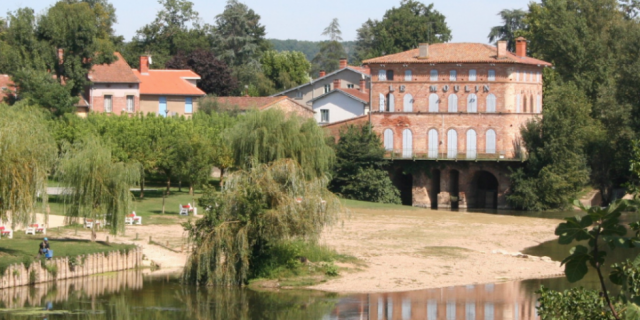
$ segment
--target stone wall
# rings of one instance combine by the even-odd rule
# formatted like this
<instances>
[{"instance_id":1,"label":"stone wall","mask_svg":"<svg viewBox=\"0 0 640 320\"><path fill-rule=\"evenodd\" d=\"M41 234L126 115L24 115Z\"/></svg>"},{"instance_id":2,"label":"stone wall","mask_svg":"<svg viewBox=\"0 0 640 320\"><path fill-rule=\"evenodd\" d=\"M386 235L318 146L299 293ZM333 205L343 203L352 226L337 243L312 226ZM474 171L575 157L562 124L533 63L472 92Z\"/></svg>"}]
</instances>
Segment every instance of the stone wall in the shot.
<instances>
[{"instance_id":1,"label":"stone wall","mask_svg":"<svg viewBox=\"0 0 640 320\"><path fill-rule=\"evenodd\" d=\"M116 251L107 253L100 253L76 257L76 262L80 265L72 266L69 262L69 257L52 259L46 262L47 268L43 267L38 260L34 261L28 268L23 264L10 265L5 272L0 278L0 289L61 280L98 274L133 269L141 265L142 257L142 252L140 248L135 248L126 253ZM35 282L31 281L31 273L35 274ZM55 275L46 269L56 269Z\"/></svg>"}]
</instances>

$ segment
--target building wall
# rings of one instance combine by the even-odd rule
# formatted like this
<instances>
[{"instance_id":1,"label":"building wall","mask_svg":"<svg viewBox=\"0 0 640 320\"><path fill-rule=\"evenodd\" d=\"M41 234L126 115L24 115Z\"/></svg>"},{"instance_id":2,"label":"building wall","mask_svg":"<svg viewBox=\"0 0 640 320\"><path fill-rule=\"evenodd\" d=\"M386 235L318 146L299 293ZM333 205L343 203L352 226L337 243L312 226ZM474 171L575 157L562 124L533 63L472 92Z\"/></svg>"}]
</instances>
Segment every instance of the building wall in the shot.
<instances>
[{"instance_id":1,"label":"building wall","mask_svg":"<svg viewBox=\"0 0 640 320\"><path fill-rule=\"evenodd\" d=\"M346 96L346 95L338 93L334 93L317 100L313 104L313 110L316 112L314 117L318 123L321 123L321 110L329 110L329 123L332 123L345 120L364 115L365 113L365 105L362 103Z\"/></svg>"},{"instance_id":2,"label":"building wall","mask_svg":"<svg viewBox=\"0 0 640 320\"><path fill-rule=\"evenodd\" d=\"M169 114L182 115L189 117L193 114L191 113L185 113L185 99L188 97L192 97L193 107L194 114L198 109L198 104L197 100L201 97L194 96L163 96L167 98L167 109L169 112ZM140 111L145 114L150 113L154 113L158 114L159 110L159 101L162 96L156 95L141 95L140 104Z\"/></svg>"},{"instance_id":3,"label":"building wall","mask_svg":"<svg viewBox=\"0 0 640 320\"><path fill-rule=\"evenodd\" d=\"M336 89L334 85L334 79L340 79L340 88L348 89L349 85L353 85L353 88L360 90L360 81L362 78L362 74L349 70L347 70L327 77L312 84L303 87L298 90L287 92L285 95L293 99L297 102L310 107L311 105L309 101L324 94L325 93L324 88L325 85L330 85L330 90ZM301 93L302 97L298 97L298 91Z\"/></svg>"},{"instance_id":4,"label":"building wall","mask_svg":"<svg viewBox=\"0 0 640 320\"><path fill-rule=\"evenodd\" d=\"M312 118L314 115L314 111L296 102L291 99L285 99L265 109L265 110L270 109L278 109L284 111L287 115L294 114L303 118Z\"/></svg>"},{"instance_id":5,"label":"building wall","mask_svg":"<svg viewBox=\"0 0 640 320\"><path fill-rule=\"evenodd\" d=\"M96 112L105 112L104 103L104 95L112 95L112 112L115 114L126 112L127 108L126 96L134 96L134 109L133 113L140 111L140 96L138 84L111 84L95 83L89 91L90 97L91 111Z\"/></svg>"}]
</instances>

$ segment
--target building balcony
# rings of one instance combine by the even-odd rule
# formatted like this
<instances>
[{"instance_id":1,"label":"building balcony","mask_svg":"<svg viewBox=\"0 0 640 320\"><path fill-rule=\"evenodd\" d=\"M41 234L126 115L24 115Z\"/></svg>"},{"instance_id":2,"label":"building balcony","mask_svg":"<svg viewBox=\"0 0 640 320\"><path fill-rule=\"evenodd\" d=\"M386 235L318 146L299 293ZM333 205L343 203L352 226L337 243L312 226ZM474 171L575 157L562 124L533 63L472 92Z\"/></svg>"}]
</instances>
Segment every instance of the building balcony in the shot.
<instances>
[{"instance_id":1,"label":"building balcony","mask_svg":"<svg viewBox=\"0 0 640 320\"><path fill-rule=\"evenodd\" d=\"M385 159L392 160L419 160L442 161L471 161L476 162L480 161L503 162L523 162L527 160L526 153L522 150L515 149L503 150L496 150L495 152L491 153L476 152L475 150L466 150L460 151L453 149L449 150L427 151L408 149L396 149L392 150L386 150Z\"/></svg>"}]
</instances>

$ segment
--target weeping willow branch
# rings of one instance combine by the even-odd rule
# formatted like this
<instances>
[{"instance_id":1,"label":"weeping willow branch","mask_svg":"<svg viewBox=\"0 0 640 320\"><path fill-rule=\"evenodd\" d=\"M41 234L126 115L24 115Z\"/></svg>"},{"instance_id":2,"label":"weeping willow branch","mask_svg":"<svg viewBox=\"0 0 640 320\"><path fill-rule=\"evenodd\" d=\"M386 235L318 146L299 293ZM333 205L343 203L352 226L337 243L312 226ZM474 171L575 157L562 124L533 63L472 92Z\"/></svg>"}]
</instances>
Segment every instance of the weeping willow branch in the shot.
<instances>
[{"instance_id":1,"label":"weeping willow branch","mask_svg":"<svg viewBox=\"0 0 640 320\"><path fill-rule=\"evenodd\" d=\"M205 217L194 224L186 224L185 227L195 248L188 261L184 274L184 280L189 283L204 285L242 285L247 283L252 266L255 262L252 258L264 251L269 245L285 240L299 239L315 243L324 227L335 222L341 207L339 199L326 189L327 182L325 178L307 180L301 166L294 160L282 159L267 165L259 165L244 171L238 171L229 177L221 193L209 190L200 201L200 206L206 208Z\"/></svg>"},{"instance_id":2,"label":"weeping willow branch","mask_svg":"<svg viewBox=\"0 0 640 320\"><path fill-rule=\"evenodd\" d=\"M80 218L85 218L105 220L111 233L115 233L124 230L124 219L130 208L133 197L130 191L131 186L139 184L141 167L138 163L113 162L110 149L95 137L89 136L71 145L64 145L63 153L57 173L57 177L66 187L63 197L65 201L65 214L68 222L76 221Z\"/></svg>"},{"instance_id":3,"label":"weeping willow branch","mask_svg":"<svg viewBox=\"0 0 640 320\"><path fill-rule=\"evenodd\" d=\"M13 229L18 224L26 225L35 221L35 213L38 206L38 196L42 197L41 212L46 213L45 207L47 202L46 191L46 181L56 158L56 147L55 142L49 133L49 129L44 117L39 110L24 106L12 107L0 104L0 220L7 222L9 217L7 213L11 211L11 219Z\"/></svg>"}]
</instances>

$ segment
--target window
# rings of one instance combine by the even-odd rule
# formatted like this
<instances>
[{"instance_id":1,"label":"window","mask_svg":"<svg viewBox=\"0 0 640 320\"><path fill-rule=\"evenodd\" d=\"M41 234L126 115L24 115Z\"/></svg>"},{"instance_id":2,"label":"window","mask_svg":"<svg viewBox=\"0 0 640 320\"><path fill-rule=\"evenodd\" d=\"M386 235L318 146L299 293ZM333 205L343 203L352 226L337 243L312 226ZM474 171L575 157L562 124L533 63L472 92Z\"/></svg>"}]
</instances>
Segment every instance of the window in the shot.
<instances>
[{"instance_id":1,"label":"window","mask_svg":"<svg viewBox=\"0 0 640 320\"><path fill-rule=\"evenodd\" d=\"M489 113L495 113L496 111L496 96L493 94L489 94L486 99L486 112Z\"/></svg>"},{"instance_id":2,"label":"window","mask_svg":"<svg viewBox=\"0 0 640 320\"><path fill-rule=\"evenodd\" d=\"M475 302L466 302L465 305L465 320L475 320Z\"/></svg>"},{"instance_id":3,"label":"window","mask_svg":"<svg viewBox=\"0 0 640 320\"><path fill-rule=\"evenodd\" d=\"M393 131L390 129L386 129L384 132L384 146L386 151L393 151L394 137Z\"/></svg>"},{"instance_id":4,"label":"window","mask_svg":"<svg viewBox=\"0 0 640 320\"><path fill-rule=\"evenodd\" d=\"M325 85L324 86L324 92L325 94L330 92L331 90L331 84L327 84Z\"/></svg>"},{"instance_id":5,"label":"window","mask_svg":"<svg viewBox=\"0 0 640 320\"><path fill-rule=\"evenodd\" d=\"M467 105L467 112L470 113L476 113L477 111L477 97L475 94L471 94L468 96Z\"/></svg>"},{"instance_id":6,"label":"window","mask_svg":"<svg viewBox=\"0 0 640 320\"><path fill-rule=\"evenodd\" d=\"M516 113L521 113L521 96L519 93L516 97Z\"/></svg>"},{"instance_id":7,"label":"window","mask_svg":"<svg viewBox=\"0 0 640 320\"><path fill-rule=\"evenodd\" d=\"M438 131L435 129L430 129L428 133L428 157L431 158L437 158L438 156L439 140L438 135Z\"/></svg>"},{"instance_id":8,"label":"window","mask_svg":"<svg viewBox=\"0 0 640 320\"><path fill-rule=\"evenodd\" d=\"M132 113L135 111L135 97L130 95L126 97L127 107L127 112Z\"/></svg>"},{"instance_id":9,"label":"window","mask_svg":"<svg viewBox=\"0 0 640 320\"><path fill-rule=\"evenodd\" d=\"M386 104L385 101L385 97L381 92L379 95L379 111L384 113Z\"/></svg>"},{"instance_id":10,"label":"window","mask_svg":"<svg viewBox=\"0 0 640 320\"><path fill-rule=\"evenodd\" d=\"M447 157L450 159L455 159L457 156L457 133L454 129L450 129L447 134Z\"/></svg>"},{"instance_id":11,"label":"window","mask_svg":"<svg viewBox=\"0 0 640 320\"><path fill-rule=\"evenodd\" d=\"M387 81L393 81L394 79L394 71L392 70L387 70L386 73Z\"/></svg>"},{"instance_id":12,"label":"window","mask_svg":"<svg viewBox=\"0 0 640 320\"><path fill-rule=\"evenodd\" d=\"M296 99L301 99L303 98L303 94L302 91L298 90L297 92L296 90Z\"/></svg>"},{"instance_id":13,"label":"window","mask_svg":"<svg viewBox=\"0 0 640 320\"><path fill-rule=\"evenodd\" d=\"M355 85L353 84L347 84L347 88L350 89L354 89L355 87Z\"/></svg>"},{"instance_id":14,"label":"window","mask_svg":"<svg viewBox=\"0 0 640 320\"><path fill-rule=\"evenodd\" d=\"M488 73L488 81L495 81L496 79L496 75L495 70L489 70Z\"/></svg>"},{"instance_id":15,"label":"window","mask_svg":"<svg viewBox=\"0 0 640 320\"><path fill-rule=\"evenodd\" d=\"M387 107L386 111L389 112L394 112L395 110L395 98L393 94L389 93L388 96L387 103Z\"/></svg>"},{"instance_id":16,"label":"window","mask_svg":"<svg viewBox=\"0 0 640 320\"><path fill-rule=\"evenodd\" d=\"M487 320L493 320L495 319L494 304L492 303L485 303L484 314L485 315L484 319Z\"/></svg>"},{"instance_id":17,"label":"window","mask_svg":"<svg viewBox=\"0 0 640 320\"><path fill-rule=\"evenodd\" d=\"M412 308L410 299L406 298L402 300L402 320L410 320L412 315Z\"/></svg>"},{"instance_id":18,"label":"window","mask_svg":"<svg viewBox=\"0 0 640 320\"><path fill-rule=\"evenodd\" d=\"M541 113L542 109L542 100L541 95L537 95L537 108L536 113Z\"/></svg>"},{"instance_id":19,"label":"window","mask_svg":"<svg viewBox=\"0 0 640 320\"><path fill-rule=\"evenodd\" d=\"M412 81L412 71L410 70L406 70L405 72L405 76L404 80L407 81Z\"/></svg>"},{"instance_id":20,"label":"window","mask_svg":"<svg viewBox=\"0 0 640 320\"><path fill-rule=\"evenodd\" d=\"M435 300L431 299L433 300L428 300L427 307L427 320L437 320L437 314L438 316L437 308L438 304L437 300Z\"/></svg>"},{"instance_id":21,"label":"window","mask_svg":"<svg viewBox=\"0 0 640 320\"><path fill-rule=\"evenodd\" d=\"M380 81L385 81L387 80L386 75L386 70L379 70L378 79Z\"/></svg>"},{"instance_id":22,"label":"window","mask_svg":"<svg viewBox=\"0 0 640 320\"><path fill-rule=\"evenodd\" d=\"M475 159L477 154L477 135L475 130L471 129L467 131L467 149L466 151L467 159Z\"/></svg>"},{"instance_id":23,"label":"window","mask_svg":"<svg viewBox=\"0 0 640 320\"><path fill-rule=\"evenodd\" d=\"M193 104L192 99L191 97L187 97L186 99L185 97L185 113L193 113Z\"/></svg>"},{"instance_id":24,"label":"window","mask_svg":"<svg viewBox=\"0 0 640 320\"><path fill-rule=\"evenodd\" d=\"M495 154L496 152L496 134L494 130L493 129L489 129L486 133L486 148L485 152L488 154Z\"/></svg>"},{"instance_id":25,"label":"window","mask_svg":"<svg viewBox=\"0 0 640 320\"><path fill-rule=\"evenodd\" d=\"M438 94L430 94L429 99L429 112L439 112L439 99L437 95Z\"/></svg>"},{"instance_id":26,"label":"window","mask_svg":"<svg viewBox=\"0 0 640 320\"><path fill-rule=\"evenodd\" d=\"M321 109L321 123L328 123L329 121L329 110L323 109Z\"/></svg>"},{"instance_id":27,"label":"window","mask_svg":"<svg viewBox=\"0 0 640 320\"><path fill-rule=\"evenodd\" d=\"M412 142L413 142L412 135L412 131L409 129L405 129L403 132L403 150L402 157L405 158L411 158L413 157L413 153Z\"/></svg>"},{"instance_id":28,"label":"window","mask_svg":"<svg viewBox=\"0 0 640 320\"><path fill-rule=\"evenodd\" d=\"M163 117L165 117L168 115L167 102L167 98L165 97L159 97L159 107L158 114Z\"/></svg>"},{"instance_id":29,"label":"window","mask_svg":"<svg viewBox=\"0 0 640 320\"><path fill-rule=\"evenodd\" d=\"M456 305L455 301L447 301L446 308L446 320L456 320Z\"/></svg>"},{"instance_id":30,"label":"window","mask_svg":"<svg viewBox=\"0 0 640 320\"><path fill-rule=\"evenodd\" d=\"M476 81L477 75L477 73L475 69L471 69L470 71L469 69L469 81Z\"/></svg>"},{"instance_id":31,"label":"window","mask_svg":"<svg viewBox=\"0 0 640 320\"><path fill-rule=\"evenodd\" d=\"M448 98L448 112L453 113L457 112L458 110L458 98L456 94L450 94Z\"/></svg>"},{"instance_id":32,"label":"window","mask_svg":"<svg viewBox=\"0 0 640 320\"><path fill-rule=\"evenodd\" d=\"M436 70L431 70L430 73L430 81L438 81L438 71Z\"/></svg>"},{"instance_id":33,"label":"window","mask_svg":"<svg viewBox=\"0 0 640 320\"><path fill-rule=\"evenodd\" d=\"M457 81L457 71L455 70L451 70L450 73L450 81Z\"/></svg>"},{"instance_id":34,"label":"window","mask_svg":"<svg viewBox=\"0 0 640 320\"><path fill-rule=\"evenodd\" d=\"M104 111L107 113L111 113L112 111L112 95L105 95L104 98Z\"/></svg>"},{"instance_id":35,"label":"window","mask_svg":"<svg viewBox=\"0 0 640 320\"><path fill-rule=\"evenodd\" d=\"M403 111L406 112L413 112L413 104L414 100L411 94L405 94L404 97Z\"/></svg>"}]
</instances>

